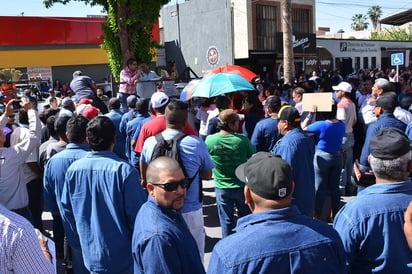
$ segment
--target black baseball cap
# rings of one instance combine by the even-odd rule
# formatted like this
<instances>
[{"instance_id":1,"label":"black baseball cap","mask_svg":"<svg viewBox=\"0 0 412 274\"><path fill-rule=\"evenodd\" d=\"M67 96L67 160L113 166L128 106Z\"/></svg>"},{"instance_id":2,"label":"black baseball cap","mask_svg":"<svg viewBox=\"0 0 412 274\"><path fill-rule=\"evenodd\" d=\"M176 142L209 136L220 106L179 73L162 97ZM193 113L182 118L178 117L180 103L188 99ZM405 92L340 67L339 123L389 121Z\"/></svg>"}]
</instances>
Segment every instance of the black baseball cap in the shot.
<instances>
[{"instance_id":1,"label":"black baseball cap","mask_svg":"<svg viewBox=\"0 0 412 274\"><path fill-rule=\"evenodd\" d=\"M371 138L369 145L370 149L370 153L373 157L384 160L391 160L399 157L404 155L411 150L410 142L408 138L403 131L397 128L392 127L388 127L380 130L376 135Z\"/></svg>"},{"instance_id":2,"label":"black baseball cap","mask_svg":"<svg viewBox=\"0 0 412 274\"><path fill-rule=\"evenodd\" d=\"M289 105L285 105L287 106L283 106L279 111L278 115L278 119L283 121L287 121L293 124L299 123L301 119L300 120L300 115L297 109Z\"/></svg>"},{"instance_id":3,"label":"black baseball cap","mask_svg":"<svg viewBox=\"0 0 412 274\"><path fill-rule=\"evenodd\" d=\"M237 167L235 173L238 179L245 183L249 187L252 192L261 197L268 200L280 200L285 198L291 194L293 188L292 177L292 172L289 164L278 155L268 152L259 152L250 157L247 162Z\"/></svg>"}]
</instances>

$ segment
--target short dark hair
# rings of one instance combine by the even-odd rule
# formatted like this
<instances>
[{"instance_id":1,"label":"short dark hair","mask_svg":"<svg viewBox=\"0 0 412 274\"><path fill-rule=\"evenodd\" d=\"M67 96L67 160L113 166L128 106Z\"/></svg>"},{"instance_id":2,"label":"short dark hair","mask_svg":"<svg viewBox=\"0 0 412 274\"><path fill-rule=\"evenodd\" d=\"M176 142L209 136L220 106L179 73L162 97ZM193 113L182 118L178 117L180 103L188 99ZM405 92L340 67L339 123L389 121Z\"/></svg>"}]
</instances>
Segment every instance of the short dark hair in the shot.
<instances>
[{"instance_id":1,"label":"short dark hair","mask_svg":"<svg viewBox=\"0 0 412 274\"><path fill-rule=\"evenodd\" d=\"M53 115L53 116L48 117L46 121L46 126L50 136L52 136L56 138L57 137L58 139L54 125L55 124L56 116Z\"/></svg>"},{"instance_id":2,"label":"short dark hair","mask_svg":"<svg viewBox=\"0 0 412 274\"><path fill-rule=\"evenodd\" d=\"M67 123L70 118L71 117L67 115L63 115L58 117L57 117L55 121L54 126L57 136L62 137L60 136L65 136L66 133Z\"/></svg>"},{"instance_id":3,"label":"short dark hair","mask_svg":"<svg viewBox=\"0 0 412 274\"><path fill-rule=\"evenodd\" d=\"M19 123L21 124L28 125L29 123L28 113L24 110L26 109L21 108L20 110L19 108Z\"/></svg>"},{"instance_id":4,"label":"short dark hair","mask_svg":"<svg viewBox=\"0 0 412 274\"><path fill-rule=\"evenodd\" d=\"M185 121L187 121L188 109L188 105L186 102L179 100L171 100L166 107L165 116L166 121L167 125L172 126L182 126Z\"/></svg>"},{"instance_id":5,"label":"short dark hair","mask_svg":"<svg viewBox=\"0 0 412 274\"><path fill-rule=\"evenodd\" d=\"M86 135L91 148L95 151L101 151L108 150L112 144L115 136L115 132L116 128L114 124L108 117L104 116L98 116L89 121L86 130Z\"/></svg>"},{"instance_id":6,"label":"short dark hair","mask_svg":"<svg viewBox=\"0 0 412 274\"><path fill-rule=\"evenodd\" d=\"M133 62L137 62L138 61L134 58L129 58L126 63L127 65L127 66L133 63Z\"/></svg>"},{"instance_id":7,"label":"short dark hair","mask_svg":"<svg viewBox=\"0 0 412 274\"><path fill-rule=\"evenodd\" d=\"M77 115L72 117L68 120L66 128L67 136L69 143L82 143L85 141L86 137L86 130L89 119L85 117L82 115Z\"/></svg>"}]
</instances>

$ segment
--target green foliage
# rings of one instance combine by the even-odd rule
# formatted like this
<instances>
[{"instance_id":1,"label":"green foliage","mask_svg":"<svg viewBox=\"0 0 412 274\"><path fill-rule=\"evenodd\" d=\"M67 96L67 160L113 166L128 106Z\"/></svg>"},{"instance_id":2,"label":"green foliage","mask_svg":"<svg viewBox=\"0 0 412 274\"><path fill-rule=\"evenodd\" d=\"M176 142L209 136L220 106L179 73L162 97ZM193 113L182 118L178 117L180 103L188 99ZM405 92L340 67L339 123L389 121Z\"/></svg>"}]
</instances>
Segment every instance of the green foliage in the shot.
<instances>
[{"instance_id":1,"label":"green foliage","mask_svg":"<svg viewBox=\"0 0 412 274\"><path fill-rule=\"evenodd\" d=\"M355 14L352 18L352 22L351 27L353 30L358 31L364 30L368 28L368 22L366 22L367 18L366 15L360 14Z\"/></svg>"},{"instance_id":2,"label":"green foliage","mask_svg":"<svg viewBox=\"0 0 412 274\"><path fill-rule=\"evenodd\" d=\"M371 35L371 39L376 40L383 40L404 41L412 41L412 25L409 25L408 29L400 29L399 27L388 29L386 29L379 33L373 32Z\"/></svg>"},{"instance_id":3,"label":"green foliage","mask_svg":"<svg viewBox=\"0 0 412 274\"><path fill-rule=\"evenodd\" d=\"M150 62L155 54L154 48L160 47L159 43L150 41L152 37L151 32L159 17L159 12L162 6L170 0L73 0L94 6L95 5L101 5L107 13L107 21L102 25L102 29L104 36L104 44L101 45L106 52L109 60L109 64L112 70L113 75L117 81L119 80L120 72L128 58L135 58L140 62ZM48 8L56 3L67 4L72 0L43 0L43 4Z\"/></svg>"},{"instance_id":4,"label":"green foliage","mask_svg":"<svg viewBox=\"0 0 412 274\"><path fill-rule=\"evenodd\" d=\"M369 9L367 13L372 23L374 31L375 29L376 31L378 23L380 18L382 14L382 11L380 6L379 5L375 5L370 8Z\"/></svg>"}]
</instances>

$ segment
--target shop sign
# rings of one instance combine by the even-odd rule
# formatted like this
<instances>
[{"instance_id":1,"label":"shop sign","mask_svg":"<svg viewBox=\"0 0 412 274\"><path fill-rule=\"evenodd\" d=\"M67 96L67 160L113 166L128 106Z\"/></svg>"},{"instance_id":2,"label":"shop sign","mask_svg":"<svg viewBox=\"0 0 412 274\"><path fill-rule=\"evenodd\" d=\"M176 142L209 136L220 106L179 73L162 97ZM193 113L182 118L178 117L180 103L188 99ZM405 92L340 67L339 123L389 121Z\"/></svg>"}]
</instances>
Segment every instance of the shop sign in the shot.
<instances>
[{"instance_id":1,"label":"shop sign","mask_svg":"<svg viewBox=\"0 0 412 274\"><path fill-rule=\"evenodd\" d=\"M352 42L347 41L343 42L340 42L340 52L352 52L356 53L373 52L377 53L378 52L378 48L375 43L367 42L358 42L356 41Z\"/></svg>"}]
</instances>

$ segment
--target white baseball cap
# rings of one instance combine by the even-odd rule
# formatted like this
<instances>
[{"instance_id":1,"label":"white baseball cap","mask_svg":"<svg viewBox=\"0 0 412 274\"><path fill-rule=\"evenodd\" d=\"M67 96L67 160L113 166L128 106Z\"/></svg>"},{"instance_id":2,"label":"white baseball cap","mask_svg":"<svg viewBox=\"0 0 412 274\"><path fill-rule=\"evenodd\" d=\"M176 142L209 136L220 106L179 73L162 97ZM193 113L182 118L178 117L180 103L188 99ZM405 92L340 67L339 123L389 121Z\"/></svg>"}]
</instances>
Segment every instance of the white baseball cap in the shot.
<instances>
[{"instance_id":1,"label":"white baseball cap","mask_svg":"<svg viewBox=\"0 0 412 274\"><path fill-rule=\"evenodd\" d=\"M332 86L333 90L338 91L342 90L343 91L349 93L353 92L352 91L352 85L347 82L342 81L341 83L340 83L336 86Z\"/></svg>"},{"instance_id":2,"label":"white baseball cap","mask_svg":"<svg viewBox=\"0 0 412 274\"><path fill-rule=\"evenodd\" d=\"M151 97L151 102L152 108L160 108L166 105L169 101L169 97L163 92L155 92Z\"/></svg>"}]
</instances>

